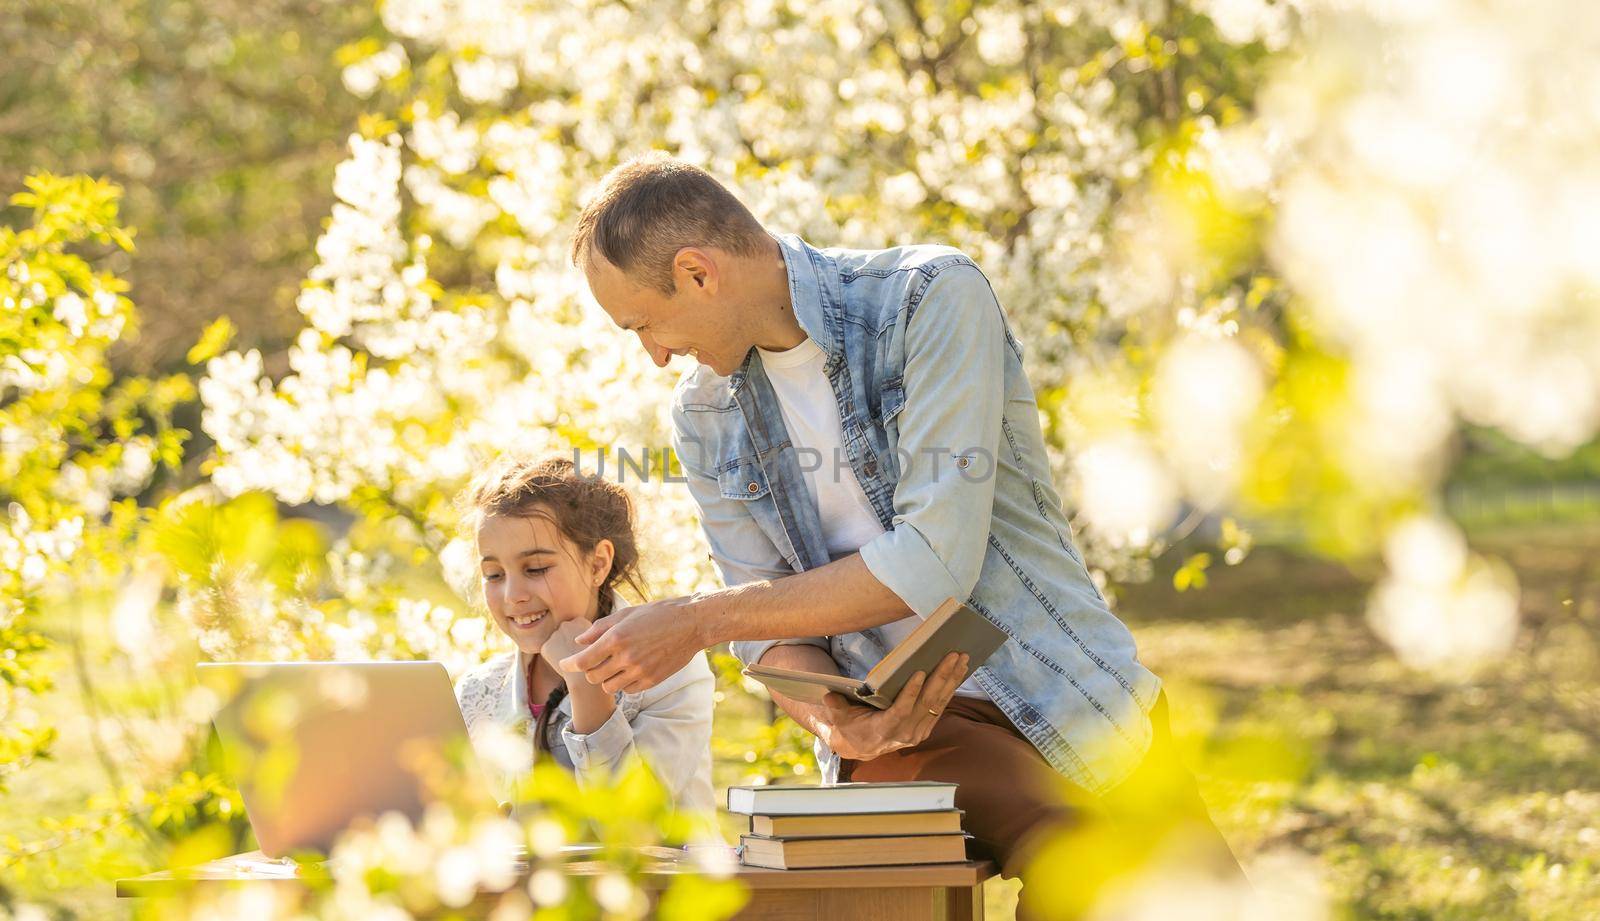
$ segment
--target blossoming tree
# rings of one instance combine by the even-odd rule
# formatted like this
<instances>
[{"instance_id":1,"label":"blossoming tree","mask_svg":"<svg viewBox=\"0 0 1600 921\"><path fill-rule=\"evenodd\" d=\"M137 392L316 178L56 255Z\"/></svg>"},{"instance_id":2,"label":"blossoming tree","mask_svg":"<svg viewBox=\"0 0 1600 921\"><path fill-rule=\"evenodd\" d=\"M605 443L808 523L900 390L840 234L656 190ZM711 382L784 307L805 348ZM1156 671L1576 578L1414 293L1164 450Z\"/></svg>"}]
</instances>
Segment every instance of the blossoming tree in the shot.
<instances>
[{"instance_id":1,"label":"blossoming tree","mask_svg":"<svg viewBox=\"0 0 1600 921\"><path fill-rule=\"evenodd\" d=\"M394 2L382 8L387 33L350 50L344 82L373 106L335 179L336 205L299 304L308 324L289 356L290 374L271 381L255 351L215 357L202 384L206 430L218 444L211 480L226 494L262 489L290 502L341 503L400 521L460 579L468 577L447 501L476 463L496 451L600 448L653 457L655 474L639 486L650 544L660 549L650 582L660 594L681 593L713 584L685 491L662 482L668 399L676 371L658 371L590 305L581 277L565 263L567 228L600 176L622 157L662 144L730 181L766 224L830 244L869 246L935 239L963 247L988 269L1029 346L1031 370L1059 444L1067 448L1075 422L1064 401L1073 376L1117 356L1130 269L1115 251L1122 198L1145 179L1168 135L1204 134L1245 112L1264 58L1288 36L1282 20L1224 35L1201 11L1181 4L1161 19L1145 20L1137 4L1063 5L996 3L977 6L719 3L692 10L669 5ZM1195 302L1240 283L1236 266L1185 295ZM1139 543L1108 528L1097 540L1110 550Z\"/></svg>"}]
</instances>

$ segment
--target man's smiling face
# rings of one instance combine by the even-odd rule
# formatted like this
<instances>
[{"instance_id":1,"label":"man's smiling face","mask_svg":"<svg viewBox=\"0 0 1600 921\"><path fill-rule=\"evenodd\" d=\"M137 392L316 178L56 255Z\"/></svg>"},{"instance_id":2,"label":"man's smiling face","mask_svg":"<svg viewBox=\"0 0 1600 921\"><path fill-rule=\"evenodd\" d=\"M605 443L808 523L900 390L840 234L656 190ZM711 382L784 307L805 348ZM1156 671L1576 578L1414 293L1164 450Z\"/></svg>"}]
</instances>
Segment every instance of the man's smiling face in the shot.
<instances>
[{"instance_id":1,"label":"man's smiling face","mask_svg":"<svg viewBox=\"0 0 1600 921\"><path fill-rule=\"evenodd\" d=\"M617 326L635 333L655 364L663 368L675 355L690 355L720 375L729 375L741 365L751 346L747 336L740 335L733 309L720 294L718 268L711 262L718 250L684 250L674 264L675 294L667 295L651 286L639 284L599 253L591 251L584 270L593 296Z\"/></svg>"}]
</instances>

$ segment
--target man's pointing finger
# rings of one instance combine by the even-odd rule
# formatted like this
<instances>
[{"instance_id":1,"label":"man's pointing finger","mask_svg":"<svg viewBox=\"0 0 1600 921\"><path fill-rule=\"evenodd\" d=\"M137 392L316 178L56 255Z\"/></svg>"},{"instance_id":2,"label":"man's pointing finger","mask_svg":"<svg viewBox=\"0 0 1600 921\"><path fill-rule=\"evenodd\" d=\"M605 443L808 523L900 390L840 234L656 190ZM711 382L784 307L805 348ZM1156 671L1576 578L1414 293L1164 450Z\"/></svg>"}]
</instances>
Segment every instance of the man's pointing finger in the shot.
<instances>
[{"instance_id":1,"label":"man's pointing finger","mask_svg":"<svg viewBox=\"0 0 1600 921\"><path fill-rule=\"evenodd\" d=\"M564 659L558 664L558 668L565 672L582 671L586 673L591 671L611 655L611 644L606 636L602 637L582 650Z\"/></svg>"}]
</instances>

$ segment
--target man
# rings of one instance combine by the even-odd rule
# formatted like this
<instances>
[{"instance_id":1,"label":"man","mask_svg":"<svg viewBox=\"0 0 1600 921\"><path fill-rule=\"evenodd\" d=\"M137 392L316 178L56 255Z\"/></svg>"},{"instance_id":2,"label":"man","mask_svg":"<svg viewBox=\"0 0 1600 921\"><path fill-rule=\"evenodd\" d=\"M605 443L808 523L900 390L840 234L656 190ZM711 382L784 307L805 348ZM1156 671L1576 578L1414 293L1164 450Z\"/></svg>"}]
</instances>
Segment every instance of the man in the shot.
<instances>
[{"instance_id":1,"label":"man","mask_svg":"<svg viewBox=\"0 0 1600 921\"><path fill-rule=\"evenodd\" d=\"M622 329L632 330L659 367L681 354L699 361L674 391L674 444L726 589L627 608L597 622L580 640L590 645L569 661L606 690L638 691L671 674L700 649L727 641L741 661L860 676L948 597L959 598L1007 632L1008 642L971 676L953 653L884 711L851 705L837 694L821 707L773 694L778 704L816 737L825 780L953 780L978 854L995 856L1007 876L1017 875L1045 834L1126 793L1130 776L1172 766L1160 681L1139 662L1131 633L1111 612L1080 558L1051 479L1035 401L1023 370L1021 350L983 273L957 249L929 244L878 251L820 250L793 235L772 236L728 190L698 168L652 153L615 168L580 217L571 252L599 304ZM1181 808L1205 816L1190 782Z\"/></svg>"}]
</instances>

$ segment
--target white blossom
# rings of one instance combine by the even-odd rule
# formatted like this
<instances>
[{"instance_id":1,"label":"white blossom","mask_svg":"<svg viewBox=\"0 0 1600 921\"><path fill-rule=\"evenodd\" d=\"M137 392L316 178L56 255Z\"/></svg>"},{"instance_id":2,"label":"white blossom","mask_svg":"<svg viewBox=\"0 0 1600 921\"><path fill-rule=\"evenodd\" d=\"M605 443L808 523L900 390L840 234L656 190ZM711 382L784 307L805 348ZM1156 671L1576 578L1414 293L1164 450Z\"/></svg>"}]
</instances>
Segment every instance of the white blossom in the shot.
<instances>
[{"instance_id":1,"label":"white blossom","mask_svg":"<svg viewBox=\"0 0 1600 921\"><path fill-rule=\"evenodd\" d=\"M1517 584L1509 569L1471 556L1459 531L1439 518L1417 517L1405 521L1391 532L1385 545L1386 577L1373 591L1367 616L1375 631L1393 646L1402 660L1417 667L1464 673L1502 657L1515 637L1518 620Z\"/></svg>"},{"instance_id":2,"label":"white blossom","mask_svg":"<svg viewBox=\"0 0 1600 921\"><path fill-rule=\"evenodd\" d=\"M82 297L75 292L67 291L54 300L53 315L56 320L67 326L69 334L75 339L84 335L88 319L86 304Z\"/></svg>"},{"instance_id":3,"label":"white blossom","mask_svg":"<svg viewBox=\"0 0 1600 921\"><path fill-rule=\"evenodd\" d=\"M408 61L405 50L399 43L391 42L378 52L346 66L341 72L341 81L352 94L364 98L370 96L383 81L394 77L401 73L407 65Z\"/></svg>"},{"instance_id":4,"label":"white blossom","mask_svg":"<svg viewBox=\"0 0 1600 921\"><path fill-rule=\"evenodd\" d=\"M1142 546L1169 524L1177 509L1178 492L1167 469L1154 449L1138 436L1129 433L1099 440L1085 447L1076 462L1080 480L1080 507L1085 520L1118 545Z\"/></svg>"}]
</instances>

